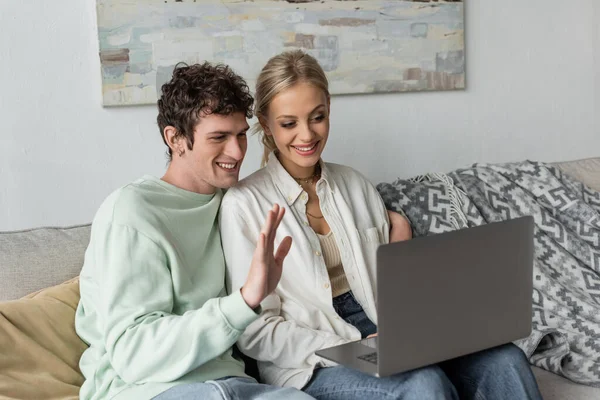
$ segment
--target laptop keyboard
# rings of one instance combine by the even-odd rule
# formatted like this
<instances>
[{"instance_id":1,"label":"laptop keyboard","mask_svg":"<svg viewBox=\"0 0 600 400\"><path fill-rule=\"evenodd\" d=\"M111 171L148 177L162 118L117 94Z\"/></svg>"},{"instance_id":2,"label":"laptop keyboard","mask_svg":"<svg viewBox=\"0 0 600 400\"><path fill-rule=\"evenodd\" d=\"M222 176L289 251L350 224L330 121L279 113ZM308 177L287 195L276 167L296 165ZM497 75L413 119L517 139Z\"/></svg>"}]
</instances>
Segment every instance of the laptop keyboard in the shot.
<instances>
[{"instance_id":1,"label":"laptop keyboard","mask_svg":"<svg viewBox=\"0 0 600 400\"><path fill-rule=\"evenodd\" d=\"M373 364L377 364L378 362L378 353L376 352L372 352L374 353L371 353L357 357L360 359L369 362Z\"/></svg>"}]
</instances>

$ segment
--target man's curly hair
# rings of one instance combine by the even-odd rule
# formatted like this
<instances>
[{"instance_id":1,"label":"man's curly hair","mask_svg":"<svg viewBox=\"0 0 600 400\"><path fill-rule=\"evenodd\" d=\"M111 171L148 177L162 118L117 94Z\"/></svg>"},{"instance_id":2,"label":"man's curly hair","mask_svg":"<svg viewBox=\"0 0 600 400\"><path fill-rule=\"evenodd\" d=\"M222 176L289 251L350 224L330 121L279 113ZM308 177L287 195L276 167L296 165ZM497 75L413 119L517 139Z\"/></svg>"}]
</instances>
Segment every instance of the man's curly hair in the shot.
<instances>
[{"instance_id":1,"label":"man's curly hair","mask_svg":"<svg viewBox=\"0 0 600 400\"><path fill-rule=\"evenodd\" d=\"M157 121L163 140L168 148L167 154L170 161L172 157L172 151L166 142L163 133L166 126L173 126L176 130L178 135L182 135L186 140L188 149L192 150L194 142L194 129L198 122L201 115L215 114L224 115L229 115L236 112L243 112L248 119L252 117L253 98L244 79L232 71L230 67L222 64L214 65L207 62L201 64L188 65L184 63L180 63L175 66L171 80L163 85L161 89L162 93L157 103L158 107L158 114Z\"/></svg>"}]
</instances>

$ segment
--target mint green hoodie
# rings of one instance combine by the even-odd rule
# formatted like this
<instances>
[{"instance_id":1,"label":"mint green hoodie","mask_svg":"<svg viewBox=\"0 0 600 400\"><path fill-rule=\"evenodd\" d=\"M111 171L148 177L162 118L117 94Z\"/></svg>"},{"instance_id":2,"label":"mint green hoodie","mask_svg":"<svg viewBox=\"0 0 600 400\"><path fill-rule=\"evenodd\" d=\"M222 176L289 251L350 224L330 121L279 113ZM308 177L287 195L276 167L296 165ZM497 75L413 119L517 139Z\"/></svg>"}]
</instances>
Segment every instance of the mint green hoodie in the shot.
<instances>
[{"instance_id":1,"label":"mint green hoodie","mask_svg":"<svg viewBox=\"0 0 600 400\"><path fill-rule=\"evenodd\" d=\"M227 296L224 283L225 269L217 218L222 195L220 190L213 195L203 195L183 190L153 177L147 176L116 191L104 201L94 219L90 241L80 279L81 298L76 315L76 330L80 337L90 345L80 360L80 367L86 379L80 391L81 399L149 399L178 384L200 382L230 376L245 376L243 363L233 358L231 348L245 328L257 318L257 314L247 306L239 291Z\"/></svg>"}]
</instances>

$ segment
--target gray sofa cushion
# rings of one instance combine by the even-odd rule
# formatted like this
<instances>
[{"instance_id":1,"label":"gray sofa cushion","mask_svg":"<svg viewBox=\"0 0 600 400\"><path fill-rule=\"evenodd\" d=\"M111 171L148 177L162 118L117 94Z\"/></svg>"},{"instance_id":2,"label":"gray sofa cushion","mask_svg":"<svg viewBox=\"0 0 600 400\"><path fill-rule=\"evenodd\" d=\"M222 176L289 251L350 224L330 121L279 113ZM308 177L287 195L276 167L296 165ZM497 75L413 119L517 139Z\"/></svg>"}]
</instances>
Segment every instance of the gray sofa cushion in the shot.
<instances>
[{"instance_id":1,"label":"gray sofa cushion","mask_svg":"<svg viewBox=\"0 0 600 400\"><path fill-rule=\"evenodd\" d=\"M16 299L28 294L66 281L78 275L83 264L84 253L89 243L90 231L90 225L63 228L40 228L26 231L0 232L0 301Z\"/></svg>"}]
</instances>

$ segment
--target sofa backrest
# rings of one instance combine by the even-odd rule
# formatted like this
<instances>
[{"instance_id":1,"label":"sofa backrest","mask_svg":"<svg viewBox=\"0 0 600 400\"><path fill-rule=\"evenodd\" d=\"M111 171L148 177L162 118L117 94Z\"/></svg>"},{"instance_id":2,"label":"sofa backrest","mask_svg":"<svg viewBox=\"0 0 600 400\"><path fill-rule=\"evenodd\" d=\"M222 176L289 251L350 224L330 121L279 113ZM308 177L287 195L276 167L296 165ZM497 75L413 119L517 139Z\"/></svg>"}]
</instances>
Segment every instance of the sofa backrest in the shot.
<instances>
[{"instance_id":1,"label":"sofa backrest","mask_svg":"<svg viewBox=\"0 0 600 400\"><path fill-rule=\"evenodd\" d=\"M74 227L60 228L41 228L23 231L7 232L0 232L0 301L16 299L38 290L64 282L78 275L83 264L84 254L89 242L91 225L83 225ZM600 158L589 159L555 163L560 169L591 187L600 191Z\"/></svg>"},{"instance_id":2,"label":"sofa backrest","mask_svg":"<svg viewBox=\"0 0 600 400\"><path fill-rule=\"evenodd\" d=\"M89 243L91 225L78 226L62 228L40 228L22 231L0 232L0 301L17 299L28 294L63 282L75 277L79 274L83 264L84 253Z\"/></svg>"},{"instance_id":3,"label":"sofa backrest","mask_svg":"<svg viewBox=\"0 0 600 400\"><path fill-rule=\"evenodd\" d=\"M593 189L600 191L600 157L596 158L591 158L573 161L561 162L554 164L557 166L564 172L573 177L583 182L588 186Z\"/></svg>"}]
</instances>

